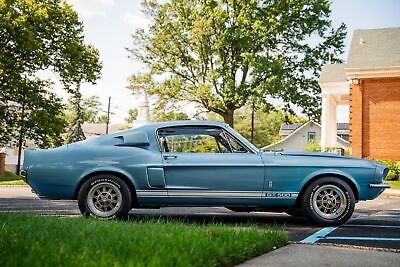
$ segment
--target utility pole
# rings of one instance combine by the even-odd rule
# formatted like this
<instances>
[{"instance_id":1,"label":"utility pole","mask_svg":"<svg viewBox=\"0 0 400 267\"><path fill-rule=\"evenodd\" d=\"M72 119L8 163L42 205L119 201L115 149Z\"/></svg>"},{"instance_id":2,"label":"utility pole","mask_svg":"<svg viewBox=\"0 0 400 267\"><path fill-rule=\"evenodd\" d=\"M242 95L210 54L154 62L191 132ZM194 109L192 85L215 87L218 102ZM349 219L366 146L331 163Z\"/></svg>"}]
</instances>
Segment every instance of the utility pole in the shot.
<instances>
[{"instance_id":1,"label":"utility pole","mask_svg":"<svg viewBox=\"0 0 400 267\"><path fill-rule=\"evenodd\" d=\"M110 115L110 110L111 96L109 96L108 103L107 115L106 128L106 133L107 135L109 131Z\"/></svg>"},{"instance_id":2,"label":"utility pole","mask_svg":"<svg viewBox=\"0 0 400 267\"><path fill-rule=\"evenodd\" d=\"M255 111L254 102L253 100L251 111L251 143L254 144L254 125Z\"/></svg>"}]
</instances>

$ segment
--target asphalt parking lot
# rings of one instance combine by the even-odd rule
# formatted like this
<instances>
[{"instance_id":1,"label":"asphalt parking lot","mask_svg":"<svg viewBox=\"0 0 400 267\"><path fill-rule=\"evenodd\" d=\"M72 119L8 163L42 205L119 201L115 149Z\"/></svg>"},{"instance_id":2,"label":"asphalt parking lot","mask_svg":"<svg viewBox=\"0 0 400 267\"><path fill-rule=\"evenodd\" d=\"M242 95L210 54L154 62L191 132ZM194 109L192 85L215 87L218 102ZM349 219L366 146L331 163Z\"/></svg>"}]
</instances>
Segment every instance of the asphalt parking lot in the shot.
<instances>
[{"instance_id":1,"label":"asphalt parking lot","mask_svg":"<svg viewBox=\"0 0 400 267\"><path fill-rule=\"evenodd\" d=\"M140 220L147 217L183 220L192 223L206 223L215 222L227 224L251 224L260 227L272 226L283 227L288 233L292 242L303 244L327 244L339 246L347 246L371 249L386 250L400 253L400 194L396 195L384 195L376 200L358 203L353 217L345 224L339 227L317 227L305 218L294 217L281 213L273 213L255 212L251 213L230 211L222 207L176 208L165 208L149 210L131 210L129 220ZM36 214L65 216L74 215L80 215L77 205L75 201L59 201L41 200L31 193L29 187L0 187L0 212L32 213Z\"/></svg>"}]
</instances>

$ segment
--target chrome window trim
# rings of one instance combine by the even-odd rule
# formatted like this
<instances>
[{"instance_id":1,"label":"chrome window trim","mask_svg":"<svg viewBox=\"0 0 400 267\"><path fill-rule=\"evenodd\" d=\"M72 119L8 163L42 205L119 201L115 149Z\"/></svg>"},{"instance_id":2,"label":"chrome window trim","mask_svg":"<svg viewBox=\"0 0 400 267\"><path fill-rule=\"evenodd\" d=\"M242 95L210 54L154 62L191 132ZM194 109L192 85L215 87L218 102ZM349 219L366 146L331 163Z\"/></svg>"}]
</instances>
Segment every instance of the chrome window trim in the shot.
<instances>
[{"instance_id":1,"label":"chrome window trim","mask_svg":"<svg viewBox=\"0 0 400 267\"><path fill-rule=\"evenodd\" d=\"M162 153L185 153L190 154L186 152L163 152L162 147L162 143L161 145L160 140L159 131L163 129L170 128L183 128L190 127L201 128L210 127L214 128L221 129L223 133L227 133L230 136L240 144L246 149L247 149L249 154L250 153L257 154L257 151L255 151L249 147L240 140L230 133L229 130L224 127L219 126L215 125L200 125L202 126L196 125L192 125L188 124L188 125L181 126L183 125L175 126L166 126L158 128L155 131L155 135L157 140L158 148L161 154ZM227 154L225 153L211 153L214 154ZM239 154L247 154L245 153L236 153ZM234 151L230 153L234 154ZM229 144L231 146L230 141Z\"/></svg>"}]
</instances>

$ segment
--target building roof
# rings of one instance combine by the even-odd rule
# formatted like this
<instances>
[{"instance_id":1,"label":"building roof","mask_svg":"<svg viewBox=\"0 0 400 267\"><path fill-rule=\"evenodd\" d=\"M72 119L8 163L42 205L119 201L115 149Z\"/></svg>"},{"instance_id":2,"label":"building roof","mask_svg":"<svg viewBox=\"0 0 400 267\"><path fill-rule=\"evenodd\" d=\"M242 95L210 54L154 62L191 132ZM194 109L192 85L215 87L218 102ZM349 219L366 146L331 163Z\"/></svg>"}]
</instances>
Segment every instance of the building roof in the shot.
<instances>
[{"instance_id":1,"label":"building roof","mask_svg":"<svg viewBox=\"0 0 400 267\"><path fill-rule=\"evenodd\" d=\"M349 130L349 123L337 123L337 130Z\"/></svg>"},{"instance_id":2,"label":"building roof","mask_svg":"<svg viewBox=\"0 0 400 267\"><path fill-rule=\"evenodd\" d=\"M293 130L289 135L284 138L280 140L275 143L273 143L262 148L260 149L263 151L268 151L270 148L275 146L279 144L287 142L288 140L292 138L305 127L308 125L314 125L320 128L321 128L321 125L318 123L313 121L309 121L301 125L300 123L300 126L298 128ZM337 136L337 140L345 144L349 144L350 143L339 136ZM281 126L282 127L284 124L281 125ZM342 123L345 124L347 123Z\"/></svg>"},{"instance_id":3,"label":"building roof","mask_svg":"<svg viewBox=\"0 0 400 267\"><path fill-rule=\"evenodd\" d=\"M384 28L380 29L370 29L356 30L354 31L348 56L346 66L346 68L367 68L400 66L400 28Z\"/></svg>"},{"instance_id":4,"label":"building roof","mask_svg":"<svg viewBox=\"0 0 400 267\"><path fill-rule=\"evenodd\" d=\"M346 65L344 64L328 64L324 65L320 74L319 81L320 83L335 82L346 82L347 78L345 73L345 69Z\"/></svg>"},{"instance_id":5,"label":"building roof","mask_svg":"<svg viewBox=\"0 0 400 267\"><path fill-rule=\"evenodd\" d=\"M302 126L303 125L308 123L309 122L302 124L303 123L286 124L281 124L280 131L284 130L285 131L292 131L296 130ZM337 130L348 130L349 128L349 123L337 123Z\"/></svg>"},{"instance_id":6,"label":"building roof","mask_svg":"<svg viewBox=\"0 0 400 267\"><path fill-rule=\"evenodd\" d=\"M86 137L102 135L106 134L106 123L84 123L82 126L83 131ZM124 129L130 128L130 126L124 123L117 123L113 124L109 124L109 133L113 133L121 130Z\"/></svg>"},{"instance_id":7,"label":"building roof","mask_svg":"<svg viewBox=\"0 0 400 267\"><path fill-rule=\"evenodd\" d=\"M280 129L281 130L295 130L304 124L302 123L295 123L291 124L281 124Z\"/></svg>"}]
</instances>

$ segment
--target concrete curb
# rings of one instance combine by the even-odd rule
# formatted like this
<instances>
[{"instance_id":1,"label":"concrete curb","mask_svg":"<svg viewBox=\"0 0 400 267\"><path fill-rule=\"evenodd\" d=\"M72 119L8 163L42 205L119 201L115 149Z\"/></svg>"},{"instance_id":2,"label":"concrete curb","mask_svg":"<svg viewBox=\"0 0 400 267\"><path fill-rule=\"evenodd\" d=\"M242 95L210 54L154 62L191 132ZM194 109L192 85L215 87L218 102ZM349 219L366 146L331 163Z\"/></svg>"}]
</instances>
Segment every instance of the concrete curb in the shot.
<instances>
[{"instance_id":1,"label":"concrete curb","mask_svg":"<svg viewBox=\"0 0 400 267\"><path fill-rule=\"evenodd\" d=\"M361 266L365 267L386 266L397 266L400 259L400 254L392 252L365 250L330 246L318 245L294 244L289 245L254 258L239 265L241 267L262 267L267 266L284 267L291 266L306 267L335 266L352 266L356 267Z\"/></svg>"},{"instance_id":2,"label":"concrete curb","mask_svg":"<svg viewBox=\"0 0 400 267\"><path fill-rule=\"evenodd\" d=\"M400 190L392 189L387 189L381 194L384 196L399 197L400 197Z\"/></svg>"},{"instance_id":3,"label":"concrete curb","mask_svg":"<svg viewBox=\"0 0 400 267\"><path fill-rule=\"evenodd\" d=\"M29 187L29 185L0 185L0 187Z\"/></svg>"}]
</instances>

